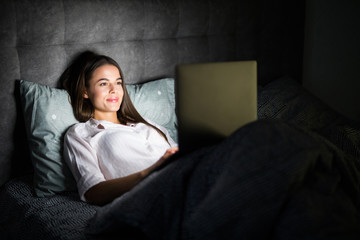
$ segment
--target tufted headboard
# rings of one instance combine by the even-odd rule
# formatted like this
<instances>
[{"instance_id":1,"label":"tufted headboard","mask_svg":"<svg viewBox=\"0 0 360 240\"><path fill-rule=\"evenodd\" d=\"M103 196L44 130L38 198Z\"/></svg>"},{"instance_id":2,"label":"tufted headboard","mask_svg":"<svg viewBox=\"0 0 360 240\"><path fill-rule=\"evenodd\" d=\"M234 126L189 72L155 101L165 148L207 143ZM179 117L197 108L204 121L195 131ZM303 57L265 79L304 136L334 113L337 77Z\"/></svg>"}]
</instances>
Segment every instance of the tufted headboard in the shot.
<instances>
[{"instance_id":1,"label":"tufted headboard","mask_svg":"<svg viewBox=\"0 0 360 240\"><path fill-rule=\"evenodd\" d=\"M59 77L67 65L75 55L85 50L91 50L111 56L120 63L127 83L135 83L144 82L163 77L174 77L174 68L177 64L182 63L246 60L253 59L258 61L259 83L263 84L282 75L290 75L297 79L301 79L303 10L304 6L303 1L288 3L284 0L273 1L259 0L123 0L0 0L0 105L2 116L0 120L1 131L0 144L0 185L12 177L31 170L30 162L25 134L23 117L20 108L16 80L21 79L53 86L59 86Z\"/></svg>"}]
</instances>

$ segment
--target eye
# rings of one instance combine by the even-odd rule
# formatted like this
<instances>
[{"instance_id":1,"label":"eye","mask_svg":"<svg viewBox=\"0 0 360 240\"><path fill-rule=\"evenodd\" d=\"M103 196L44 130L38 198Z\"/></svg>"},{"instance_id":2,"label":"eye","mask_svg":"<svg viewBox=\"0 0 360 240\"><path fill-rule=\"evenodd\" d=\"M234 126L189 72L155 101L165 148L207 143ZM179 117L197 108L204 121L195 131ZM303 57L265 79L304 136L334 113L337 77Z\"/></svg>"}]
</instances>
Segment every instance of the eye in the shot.
<instances>
[{"instance_id":1,"label":"eye","mask_svg":"<svg viewBox=\"0 0 360 240\"><path fill-rule=\"evenodd\" d=\"M106 86L107 84L107 82L100 82L99 86Z\"/></svg>"},{"instance_id":2,"label":"eye","mask_svg":"<svg viewBox=\"0 0 360 240\"><path fill-rule=\"evenodd\" d=\"M119 80L115 83L118 85L122 85L122 81L120 80Z\"/></svg>"}]
</instances>

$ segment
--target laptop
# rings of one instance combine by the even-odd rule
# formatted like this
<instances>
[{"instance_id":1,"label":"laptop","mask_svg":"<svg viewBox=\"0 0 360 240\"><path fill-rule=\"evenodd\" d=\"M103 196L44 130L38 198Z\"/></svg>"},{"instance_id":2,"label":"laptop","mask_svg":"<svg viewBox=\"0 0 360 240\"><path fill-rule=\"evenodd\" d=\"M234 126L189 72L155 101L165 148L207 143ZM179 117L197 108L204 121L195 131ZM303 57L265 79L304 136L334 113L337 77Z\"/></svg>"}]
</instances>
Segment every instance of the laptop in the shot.
<instances>
[{"instance_id":1,"label":"laptop","mask_svg":"<svg viewBox=\"0 0 360 240\"><path fill-rule=\"evenodd\" d=\"M178 119L178 141L180 154L188 153L199 148L217 143L233 133L236 130L242 126L257 119L257 65L256 61L237 61L235 62L201 63L195 64L182 64L176 66L176 79L175 83L176 99L176 111Z\"/></svg>"}]
</instances>

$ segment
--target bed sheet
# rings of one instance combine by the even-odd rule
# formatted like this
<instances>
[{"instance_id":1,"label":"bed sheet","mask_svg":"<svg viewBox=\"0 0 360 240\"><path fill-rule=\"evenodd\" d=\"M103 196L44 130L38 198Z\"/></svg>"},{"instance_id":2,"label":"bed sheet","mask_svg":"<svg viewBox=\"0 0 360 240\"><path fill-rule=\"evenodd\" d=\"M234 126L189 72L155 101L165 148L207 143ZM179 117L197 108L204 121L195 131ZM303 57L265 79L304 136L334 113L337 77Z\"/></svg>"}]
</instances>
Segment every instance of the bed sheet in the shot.
<instances>
[{"instance_id":1,"label":"bed sheet","mask_svg":"<svg viewBox=\"0 0 360 240\"><path fill-rule=\"evenodd\" d=\"M49 197L40 198L35 196L32 185L32 176L29 175L11 180L1 188L0 197L0 210L1 214L0 223L1 228L0 235L0 239L20 239L24 240L43 239L53 239L74 240L87 239L84 229L86 228L89 219L95 214L97 207L80 201L77 192L68 192Z\"/></svg>"}]
</instances>

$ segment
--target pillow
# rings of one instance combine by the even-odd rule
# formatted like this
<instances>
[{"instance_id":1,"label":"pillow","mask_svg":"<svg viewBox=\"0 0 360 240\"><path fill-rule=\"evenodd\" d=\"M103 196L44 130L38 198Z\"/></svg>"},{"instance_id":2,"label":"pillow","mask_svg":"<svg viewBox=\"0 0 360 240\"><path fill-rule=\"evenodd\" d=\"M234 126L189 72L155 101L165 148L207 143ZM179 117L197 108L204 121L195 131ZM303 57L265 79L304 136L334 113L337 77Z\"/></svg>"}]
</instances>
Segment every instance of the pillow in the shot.
<instances>
[{"instance_id":1,"label":"pillow","mask_svg":"<svg viewBox=\"0 0 360 240\"><path fill-rule=\"evenodd\" d=\"M316 130L336 123L342 120L342 116L327 106L321 101L303 88L302 85L290 77L282 77L271 82L265 85L259 93L258 96L258 118L270 118L281 119L293 123L310 130Z\"/></svg>"},{"instance_id":2,"label":"pillow","mask_svg":"<svg viewBox=\"0 0 360 240\"><path fill-rule=\"evenodd\" d=\"M62 159L62 150L63 146L62 139L64 134L69 127L77 122L73 114L72 108L69 102L68 93L64 90L53 88L35 83L20 80L20 94L25 120L25 127L27 134L31 158L34 170L34 184L35 194L40 197L50 196L58 192L72 190L76 190L76 185L71 173Z\"/></svg>"},{"instance_id":3,"label":"pillow","mask_svg":"<svg viewBox=\"0 0 360 240\"><path fill-rule=\"evenodd\" d=\"M170 78L166 78L160 80L148 82L144 84L127 85L127 89L130 97L134 105L140 114L144 117L166 128L168 131L172 139L177 143L177 118L175 112L175 100L174 83L174 79Z\"/></svg>"},{"instance_id":4,"label":"pillow","mask_svg":"<svg viewBox=\"0 0 360 240\"><path fill-rule=\"evenodd\" d=\"M34 187L36 195L40 197L51 196L59 192L76 190L76 184L72 175L62 158L63 146L63 137L66 131L69 127L77 122L74 116L67 92L63 89L59 89L23 80L20 80L20 94L25 120L25 126L28 138L29 146L34 172ZM168 78L145 83L132 85L127 85L128 92L136 108L143 117L167 128L171 137L177 142L177 119L175 113L174 79Z\"/></svg>"},{"instance_id":5,"label":"pillow","mask_svg":"<svg viewBox=\"0 0 360 240\"><path fill-rule=\"evenodd\" d=\"M360 155L360 124L346 118L331 108L305 89L300 83L289 77L285 77L274 80L261 88L258 94L258 118L267 118L280 119L291 123L316 133L330 141L347 154L351 155L358 159Z\"/></svg>"}]
</instances>

